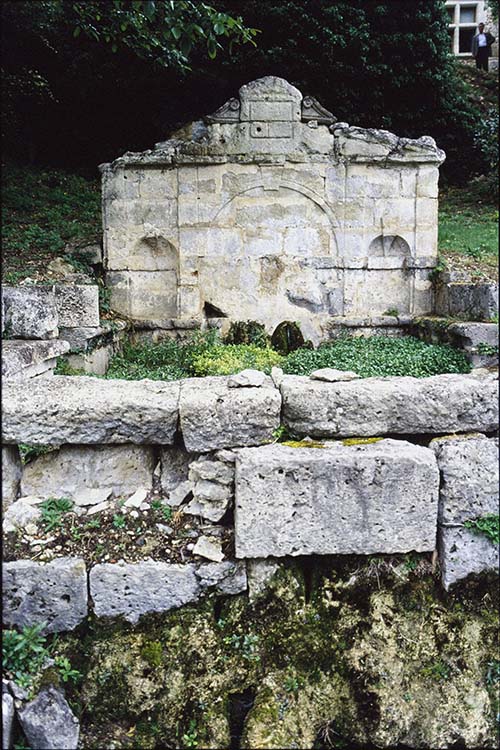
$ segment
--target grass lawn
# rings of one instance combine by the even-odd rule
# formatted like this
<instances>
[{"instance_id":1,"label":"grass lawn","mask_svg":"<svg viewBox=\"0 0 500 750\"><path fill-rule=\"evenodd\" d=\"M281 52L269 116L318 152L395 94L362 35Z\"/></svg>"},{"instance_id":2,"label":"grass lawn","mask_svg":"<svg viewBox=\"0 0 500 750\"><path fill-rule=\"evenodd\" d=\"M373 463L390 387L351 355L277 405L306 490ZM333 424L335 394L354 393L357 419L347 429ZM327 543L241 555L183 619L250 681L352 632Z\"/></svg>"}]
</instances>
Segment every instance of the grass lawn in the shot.
<instances>
[{"instance_id":1,"label":"grass lawn","mask_svg":"<svg viewBox=\"0 0 500 750\"><path fill-rule=\"evenodd\" d=\"M476 281L498 280L498 244L499 240L498 221L498 208L492 205L487 205L476 199L471 192L454 189L440 196L439 221L439 250L448 268L464 272Z\"/></svg>"}]
</instances>

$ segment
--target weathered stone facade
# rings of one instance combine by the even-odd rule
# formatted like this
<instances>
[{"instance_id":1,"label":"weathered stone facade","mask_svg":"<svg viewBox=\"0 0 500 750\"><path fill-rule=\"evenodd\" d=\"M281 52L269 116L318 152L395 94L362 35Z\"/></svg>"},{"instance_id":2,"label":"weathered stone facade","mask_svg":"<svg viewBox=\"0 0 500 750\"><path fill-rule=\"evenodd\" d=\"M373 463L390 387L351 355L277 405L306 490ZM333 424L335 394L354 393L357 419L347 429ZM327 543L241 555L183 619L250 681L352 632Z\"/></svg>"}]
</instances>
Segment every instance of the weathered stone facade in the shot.
<instances>
[{"instance_id":1,"label":"weathered stone facade","mask_svg":"<svg viewBox=\"0 0 500 750\"><path fill-rule=\"evenodd\" d=\"M210 317L226 317L233 320L258 319L270 330L286 318L300 322L306 336L318 341L332 316L361 317L397 309L400 314L427 313L432 307L431 284L427 275L436 262L438 167L445 157L429 136L415 140L400 138L388 132L354 127L338 122L320 104L278 77L265 77L242 87L238 95L205 120L190 124L150 151L128 154L103 167L104 260L113 310L130 318L163 326Z\"/></svg>"}]
</instances>

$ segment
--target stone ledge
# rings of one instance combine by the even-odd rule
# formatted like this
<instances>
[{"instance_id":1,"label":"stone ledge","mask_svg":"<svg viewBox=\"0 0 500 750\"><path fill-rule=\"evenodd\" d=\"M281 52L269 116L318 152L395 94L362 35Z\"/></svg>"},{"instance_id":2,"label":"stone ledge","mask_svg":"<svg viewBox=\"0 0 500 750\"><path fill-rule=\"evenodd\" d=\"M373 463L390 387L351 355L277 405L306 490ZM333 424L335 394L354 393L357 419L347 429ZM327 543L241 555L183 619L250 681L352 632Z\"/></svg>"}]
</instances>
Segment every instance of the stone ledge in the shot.
<instances>
[{"instance_id":1,"label":"stone ledge","mask_svg":"<svg viewBox=\"0 0 500 750\"><path fill-rule=\"evenodd\" d=\"M103 380L90 377L55 376L42 382L30 381L20 390L16 384L7 382L3 393L3 440L7 443L25 443L33 445L90 444L99 443L172 444L177 427L180 386L179 382Z\"/></svg>"},{"instance_id":2,"label":"stone ledge","mask_svg":"<svg viewBox=\"0 0 500 750\"><path fill-rule=\"evenodd\" d=\"M444 374L425 378L402 377L368 378L349 382L329 383L311 380L302 376L285 376L280 386L283 400L283 423L293 434L318 438L404 434L433 434L478 431L490 433L498 429L498 384L494 377L478 378L473 375Z\"/></svg>"}]
</instances>

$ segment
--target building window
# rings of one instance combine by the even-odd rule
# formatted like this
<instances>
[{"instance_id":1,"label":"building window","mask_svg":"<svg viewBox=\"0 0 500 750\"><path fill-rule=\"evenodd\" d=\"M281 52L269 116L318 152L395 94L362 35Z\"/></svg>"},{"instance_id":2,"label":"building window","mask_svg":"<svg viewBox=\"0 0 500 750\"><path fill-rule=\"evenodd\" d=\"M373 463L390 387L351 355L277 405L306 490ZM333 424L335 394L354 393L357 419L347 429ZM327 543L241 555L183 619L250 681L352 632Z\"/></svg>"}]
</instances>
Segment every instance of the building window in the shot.
<instances>
[{"instance_id":1,"label":"building window","mask_svg":"<svg viewBox=\"0 0 500 750\"><path fill-rule=\"evenodd\" d=\"M446 0L446 9L449 19L449 25L448 30L450 35L451 45L451 50L455 55L464 56L470 56L472 39L477 31L477 23L483 19L485 10L484 5L484 0L462 2L455 0Z\"/></svg>"}]
</instances>

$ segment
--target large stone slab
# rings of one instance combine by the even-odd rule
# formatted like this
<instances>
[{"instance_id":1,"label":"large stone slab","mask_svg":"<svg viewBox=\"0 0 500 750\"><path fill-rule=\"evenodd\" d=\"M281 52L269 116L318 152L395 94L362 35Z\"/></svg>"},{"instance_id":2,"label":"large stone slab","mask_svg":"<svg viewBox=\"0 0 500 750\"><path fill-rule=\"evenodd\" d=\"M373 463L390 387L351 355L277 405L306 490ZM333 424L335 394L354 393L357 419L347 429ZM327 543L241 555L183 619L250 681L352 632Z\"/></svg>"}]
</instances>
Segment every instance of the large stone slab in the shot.
<instances>
[{"instance_id":1,"label":"large stone slab","mask_svg":"<svg viewBox=\"0 0 500 750\"><path fill-rule=\"evenodd\" d=\"M2 497L2 512L16 500L18 494L21 476L22 467L19 452L17 446L2 446L2 475L1 479Z\"/></svg>"},{"instance_id":2,"label":"large stone slab","mask_svg":"<svg viewBox=\"0 0 500 750\"><path fill-rule=\"evenodd\" d=\"M57 363L57 358L69 351L69 345L66 341L58 340L33 340L29 341L23 340L7 340L2 343L2 378L7 379L26 379L49 373L51 374Z\"/></svg>"},{"instance_id":3,"label":"large stone slab","mask_svg":"<svg viewBox=\"0 0 500 750\"><path fill-rule=\"evenodd\" d=\"M32 625L45 623L44 633L62 632L74 629L87 615L87 576L84 560L77 558L62 557L45 564L27 560L8 562L3 564L3 620L4 624L21 628Z\"/></svg>"},{"instance_id":4,"label":"large stone slab","mask_svg":"<svg viewBox=\"0 0 500 750\"><path fill-rule=\"evenodd\" d=\"M99 314L99 301L98 286L89 284L59 284L55 286L56 305L59 317L59 326L68 328L87 327L98 327L100 323Z\"/></svg>"},{"instance_id":5,"label":"large stone slab","mask_svg":"<svg viewBox=\"0 0 500 750\"><path fill-rule=\"evenodd\" d=\"M280 444L237 451L235 490L235 541L237 557L257 558L320 554L363 554L426 551L435 549L438 502L439 474L433 451L406 442L387 439L368 444L345 445L341 442L326 444L324 448L295 448Z\"/></svg>"},{"instance_id":6,"label":"large stone slab","mask_svg":"<svg viewBox=\"0 0 500 750\"><path fill-rule=\"evenodd\" d=\"M483 515L498 513L499 501L499 455L498 438L488 438L482 435L459 438L442 438L431 441L430 446L435 452L441 475L439 520L443 523L461 523L466 520L472 520Z\"/></svg>"},{"instance_id":7,"label":"large stone slab","mask_svg":"<svg viewBox=\"0 0 500 750\"><path fill-rule=\"evenodd\" d=\"M424 378L402 377L370 378L338 383L325 383L300 376L286 376L281 385L284 425L294 433L301 436L326 437L369 436L389 434L431 434L475 431L492 432L498 428L498 381L491 377L480 379L470 375L445 374Z\"/></svg>"},{"instance_id":8,"label":"large stone slab","mask_svg":"<svg viewBox=\"0 0 500 750\"><path fill-rule=\"evenodd\" d=\"M439 551L442 583L445 589L472 574L477 574L487 571L499 571L499 547L483 535L475 533L469 529L458 526L455 527L444 527L440 529L439 538Z\"/></svg>"},{"instance_id":9,"label":"large stone slab","mask_svg":"<svg viewBox=\"0 0 500 750\"><path fill-rule=\"evenodd\" d=\"M27 464L24 468L21 484L21 495L32 495L40 497L65 497L72 498L81 491L87 489L110 489L115 497L132 495L138 488L151 488L155 463L154 451L152 447L129 445L115 446L64 446L59 450L42 455Z\"/></svg>"},{"instance_id":10,"label":"large stone slab","mask_svg":"<svg viewBox=\"0 0 500 750\"><path fill-rule=\"evenodd\" d=\"M113 443L148 443L171 444L177 427L179 391L179 382L169 382L105 380L88 377L55 376L42 382L30 381L21 388L13 383L5 384L3 398L3 440L7 443L41 445Z\"/></svg>"},{"instance_id":11,"label":"large stone slab","mask_svg":"<svg viewBox=\"0 0 500 750\"><path fill-rule=\"evenodd\" d=\"M256 445L272 440L273 432L280 424L281 399L279 391L275 388L271 378L267 377L263 386L256 388L233 388L228 386L228 377L207 377L202 379L189 379L181 383L180 408L180 426L186 450L201 453L221 448Z\"/></svg>"},{"instance_id":12,"label":"large stone slab","mask_svg":"<svg viewBox=\"0 0 500 750\"><path fill-rule=\"evenodd\" d=\"M40 693L19 712L19 720L30 747L39 750L77 750L80 730L78 720L73 713L62 692L53 686L43 687Z\"/></svg>"},{"instance_id":13,"label":"large stone slab","mask_svg":"<svg viewBox=\"0 0 500 750\"><path fill-rule=\"evenodd\" d=\"M222 594L235 594L246 589L246 572L241 566L230 562L204 564L199 566L192 564L173 564L151 561L145 561L140 563L122 564L97 564L90 570L90 594L93 601L95 614L99 617L112 617L121 616L135 624L142 615L153 612L165 612L198 600L210 587Z\"/></svg>"},{"instance_id":14,"label":"large stone slab","mask_svg":"<svg viewBox=\"0 0 500 750\"><path fill-rule=\"evenodd\" d=\"M53 286L43 286L27 285L19 287L12 287L6 286L2 287L4 333L6 338L39 339L45 339L58 338L58 315Z\"/></svg>"}]
</instances>

